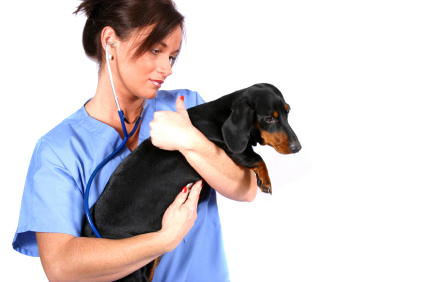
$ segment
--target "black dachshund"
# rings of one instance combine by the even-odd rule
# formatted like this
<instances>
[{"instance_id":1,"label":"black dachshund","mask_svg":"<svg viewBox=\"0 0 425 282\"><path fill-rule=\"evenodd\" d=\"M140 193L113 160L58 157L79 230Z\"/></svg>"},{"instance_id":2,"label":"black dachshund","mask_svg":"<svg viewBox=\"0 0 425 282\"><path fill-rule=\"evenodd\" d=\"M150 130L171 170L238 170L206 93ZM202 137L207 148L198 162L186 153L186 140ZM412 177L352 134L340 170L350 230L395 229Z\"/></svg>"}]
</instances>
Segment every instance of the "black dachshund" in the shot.
<instances>
[{"instance_id":1,"label":"black dachshund","mask_svg":"<svg viewBox=\"0 0 425 282\"><path fill-rule=\"evenodd\" d=\"M104 190L95 204L90 210L95 225L99 232L104 238L119 239L160 230L164 213L185 185L200 180L201 176L191 167L180 152L161 150L153 145L149 137L143 142L129 155L124 159L111 176ZM257 184L264 193L272 193L271 184L266 166L260 155L254 152L252 146L259 144L272 146L278 152L282 154L297 153L302 148L296 135L289 125L287 120L290 108L277 88L269 84L257 84L222 97L216 100L188 109L188 114L193 125L204 134L207 138L225 151L234 162L241 166L253 169L257 177ZM144 267L119 281L148 281L154 269L154 261ZM89 225L85 221L82 236L95 237ZM205 185L201 194L201 199L206 190L209 185Z\"/></svg>"}]
</instances>

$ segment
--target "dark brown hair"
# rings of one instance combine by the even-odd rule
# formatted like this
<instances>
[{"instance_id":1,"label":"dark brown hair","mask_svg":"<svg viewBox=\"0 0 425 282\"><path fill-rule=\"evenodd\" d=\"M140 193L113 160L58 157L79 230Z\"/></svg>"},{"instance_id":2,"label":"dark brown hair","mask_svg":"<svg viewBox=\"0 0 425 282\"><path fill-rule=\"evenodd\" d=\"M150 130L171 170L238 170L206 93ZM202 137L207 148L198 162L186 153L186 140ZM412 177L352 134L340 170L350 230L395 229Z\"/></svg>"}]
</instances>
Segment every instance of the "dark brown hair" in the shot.
<instances>
[{"instance_id":1,"label":"dark brown hair","mask_svg":"<svg viewBox=\"0 0 425 282\"><path fill-rule=\"evenodd\" d=\"M174 3L172 0L83 0L74 13L77 14L82 10L88 18L83 31L83 45L86 55L99 64L99 70L101 69L104 56L104 51L101 42L101 33L104 27L109 26L113 28L119 40L124 41L128 40L134 34L149 26L154 25L150 33L135 51L130 59L133 60L152 48L156 44L162 40L173 31L176 27L180 26L184 31L184 17L178 12Z\"/></svg>"}]
</instances>

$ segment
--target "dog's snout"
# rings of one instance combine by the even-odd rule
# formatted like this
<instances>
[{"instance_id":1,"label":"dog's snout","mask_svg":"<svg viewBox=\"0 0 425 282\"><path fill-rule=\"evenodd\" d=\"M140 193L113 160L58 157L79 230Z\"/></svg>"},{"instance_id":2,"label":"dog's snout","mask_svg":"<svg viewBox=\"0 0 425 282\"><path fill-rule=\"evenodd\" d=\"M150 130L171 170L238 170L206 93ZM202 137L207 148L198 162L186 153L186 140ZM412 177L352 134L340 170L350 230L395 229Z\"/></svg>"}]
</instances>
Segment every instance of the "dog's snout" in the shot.
<instances>
[{"instance_id":1,"label":"dog's snout","mask_svg":"<svg viewBox=\"0 0 425 282\"><path fill-rule=\"evenodd\" d=\"M291 152L292 153L296 153L300 151L302 147L300 143L298 141L293 143L289 146L289 148Z\"/></svg>"}]
</instances>

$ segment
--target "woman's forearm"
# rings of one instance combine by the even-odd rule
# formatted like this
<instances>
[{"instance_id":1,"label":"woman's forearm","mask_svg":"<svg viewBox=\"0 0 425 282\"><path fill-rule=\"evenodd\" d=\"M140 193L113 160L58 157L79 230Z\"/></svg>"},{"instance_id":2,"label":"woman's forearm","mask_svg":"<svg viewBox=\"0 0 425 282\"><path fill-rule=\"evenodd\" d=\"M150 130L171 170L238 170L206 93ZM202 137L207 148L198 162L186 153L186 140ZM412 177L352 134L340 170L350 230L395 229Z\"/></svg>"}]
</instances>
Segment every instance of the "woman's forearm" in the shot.
<instances>
[{"instance_id":1,"label":"woman's forearm","mask_svg":"<svg viewBox=\"0 0 425 282\"><path fill-rule=\"evenodd\" d=\"M192 124L182 99L176 99L176 112L168 111L159 111L154 113L154 118L150 123L151 129L150 134L153 145L164 150L179 150L185 157L191 166L203 177L205 181L221 194L226 197L234 200L243 201L253 201L257 192L257 184L255 175L252 170L239 166L220 148L210 141L196 128Z\"/></svg>"},{"instance_id":2,"label":"woman's forearm","mask_svg":"<svg viewBox=\"0 0 425 282\"><path fill-rule=\"evenodd\" d=\"M162 227L160 231L140 235L125 239L117 239L119 240L79 237L61 233L36 233L38 248L42 264L49 281L112 281L122 278L144 266L156 258L167 252L171 252L183 239L193 226L197 217L197 208L199 196L203 183L199 181L192 186L192 191L188 194L187 189L183 189L165 212L162 221Z\"/></svg>"},{"instance_id":3,"label":"woman's forearm","mask_svg":"<svg viewBox=\"0 0 425 282\"><path fill-rule=\"evenodd\" d=\"M257 182L254 172L250 169L238 165L220 148L206 138L200 131L193 133L190 139L183 148L180 148L180 152L184 155L189 164L203 177L205 181L219 193L228 198L239 201L254 201L257 191Z\"/></svg>"},{"instance_id":4,"label":"woman's forearm","mask_svg":"<svg viewBox=\"0 0 425 282\"><path fill-rule=\"evenodd\" d=\"M119 279L135 271L166 252L170 251L161 240L161 232L145 234L126 239L115 240L94 238L76 237L67 234L55 233L37 233L37 238L40 254L42 264L49 281L111 281Z\"/></svg>"}]
</instances>

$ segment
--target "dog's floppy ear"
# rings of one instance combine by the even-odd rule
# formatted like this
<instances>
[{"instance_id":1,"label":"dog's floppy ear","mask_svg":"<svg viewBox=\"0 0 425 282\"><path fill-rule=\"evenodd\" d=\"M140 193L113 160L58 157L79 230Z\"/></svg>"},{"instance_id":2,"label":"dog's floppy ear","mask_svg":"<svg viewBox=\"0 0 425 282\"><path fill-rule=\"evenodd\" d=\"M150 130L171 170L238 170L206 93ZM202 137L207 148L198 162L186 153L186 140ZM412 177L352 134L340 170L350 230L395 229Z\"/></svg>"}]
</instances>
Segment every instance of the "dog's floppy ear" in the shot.
<instances>
[{"instance_id":1,"label":"dog's floppy ear","mask_svg":"<svg viewBox=\"0 0 425 282\"><path fill-rule=\"evenodd\" d=\"M252 120L252 111L249 106L246 102L241 102L232 106L232 111L229 117L224 123L222 127L222 134L225 142L231 152L237 154L242 153L245 149L248 143L250 135L250 131Z\"/></svg>"}]
</instances>

